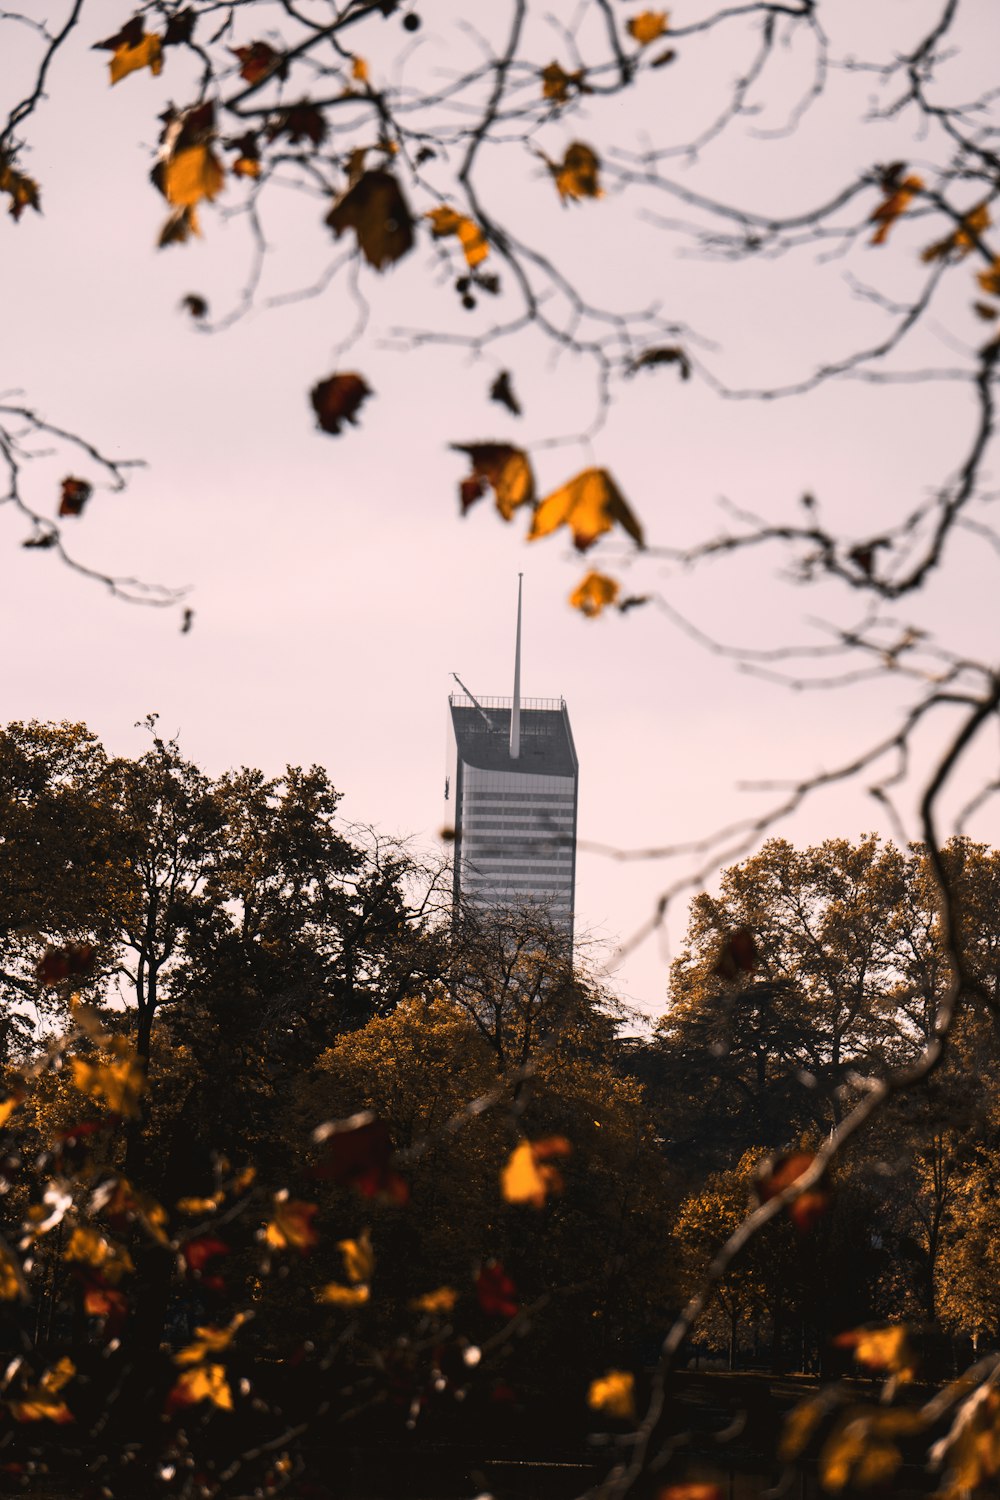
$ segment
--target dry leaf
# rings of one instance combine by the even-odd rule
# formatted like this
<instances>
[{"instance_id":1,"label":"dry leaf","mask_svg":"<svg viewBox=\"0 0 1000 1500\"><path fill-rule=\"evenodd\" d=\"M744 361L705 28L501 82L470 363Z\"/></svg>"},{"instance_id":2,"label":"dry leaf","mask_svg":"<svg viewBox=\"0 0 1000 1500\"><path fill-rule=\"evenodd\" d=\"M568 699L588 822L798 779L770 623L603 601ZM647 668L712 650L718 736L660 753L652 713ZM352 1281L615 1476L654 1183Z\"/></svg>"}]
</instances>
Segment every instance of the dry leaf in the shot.
<instances>
[{"instance_id":1,"label":"dry leaf","mask_svg":"<svg viewBox=\"0 0 1000 1500\"><path fill-rule=\"evenodd\" d=\"M320 1303L345 1307L353 1307L362 1305L368 1301L370 1296L370 1288L366 1285L345 1286L337 1283L329 1283L316 1293L316 1300Z\"/></svg>"},{"instance_id":2,"label":"dry leaf","mask_svg":"<svg viewBox=\"0 0 1000 1500\"><path fill-rule=\"evenodd\" d=\"M207 1355L216 1355L228 1347L239 1328L248 1321L249 1313L237 1313L226 1327L208 1326L196 1327L194 1341L181 1349L173 1357L174 1363L181 1366L194 1365L201 1363Z\"/></svg>"},{"instance_id":3,"label":"dry leaf","mask_svg":"<svg viewBox=\"0 0 1000 1500\"><path fill-rule=\"evenodd\" d=\"M143 1065L129 1044L122 1039L111 1037L105 1047L117 1059L110 1063L89 1063L77 1057L71 1059L73 1085L82 1092L96 1098L103 1098L111 1110L128 1118L136 1118L139 1114L139 1101L147 1088L147 1081Z\"/></svg>"},{"instance_id":4,"label":"dry leaf","mask_svg":"<svg viewBox=\"0 0 1000 1500\"><path fill-rule=\"evenodd\" d=\"M449 1314L454 1308L458 1299L458 1293L446 1285L413 1300L411 1305L414 1309L431 1315L440 1316Z\"/></svg>"},{"instance_id":5,"label":"dry leaf","mask_svg":"<svg viewBox=\"0 0 1000 1500\"><path fill-rule=\"evenodd\" d=\"M8 153L0 153L0 192L6 192L10 198L9 211L15 221L19 221L21 215L26 207L31 207L40 212L40 191L37 182L14 168L12 156Z\"/></svg>"},{"instance_id":6,"label":"dry leaf","mask_svg":"<svg viewBox=\"0 0 1000 1500\"><path fill-rule=\"evenodd\" d=\"M463 515L485 492L487 487L493 488L497 510L504 520L509 521L518 507L534 502L534 478L528 456L523 450L506 443L480 443L471 445L451 444L452 449L467 454L472 464L472 473L460 484L460 497Z\"/></svg>"},{"instance_id":7,"label":"dry leaf","mask_svg":"<svg viewBox=\"0 0 1000 1500\"><path fill-rule=\"evenodd\" d=\"M591 468L583 471L563 486L540 501L535 511L528 539L533 540L546 536L565 524L570 528L576 548L584 552L603 534L619 523L640 548L644 545L641 526L608 471L602 468Z\"/></svg>"},{"instance_id":8,"label":"dry leaf","mask_svg":"<svg viewBox=\"0 0 1000 1500\"><path fill-rule=\"evenodd\" d=\"M522 407L512 388L510 371L502 370L496 377L490 387L489 393L490 399L504 405L513 415L518 416L522 414Z\"/></svg>"},{"instance_id":9,"label":"dry leaf","mask_svg":"<svg viewBox=\"0 0 1000 1500\"><path fill-rule=\"evenodd\" d=\"M913 199L924 187L923 181L917 174L911 174L899 182L891 181L886 183L886 196L871 214L869 221L878 226L870 241L871 245L880 245L885 242L889 232L895 222L906 210Z\"/></svg>"},{"instance_id":10,"label":"dry leaf","mask_svg":"<svg viewBox=\"0 0 1000 1500\"><path fill-rule=\"evenodd\" d=\"M166 161L163 172L163 192L169 202L175 206L193 208L204 199L213 200L224 185L225 170L207 143L201 143L177 152Z\"/></svg>"},{"instance_id":11,"label":"dry leaf","mask_svg":"<svg viewBox=\"0 0 1000 1500\"><path fill-rule=\"evenodd\" d=\"M275 1195L273 1220L265 1226L264 1239L268 1245L276 1249L296 1248L303 1254L318 1242L318 1236L312 1222L318 1209L316 1205L288 1198L286 1190Z\"/></svg>"},{"instance_id":12,"label":"dry leaf","mask_svg":"<svg viewBox=\"0 0 1000 1500\"><path fill-rule=\"evenodd\" d=\"M240 76L249 84L256 85L272 73L282 79L287 77L288 68L283 53L278 52L266 42L256 41L247 46L229 49L240 61Z\"/></svg>"},{"instance_id":13,"label":"dry leaf","mask_svg":"<svg viewBox=\"0 0 1000 1500\"><path fill-rule=\"evenodd\" d=\"M564 1184L560 1172L547 1162L551 1156L568 1156L572 1150L570 1143L563 1137L552 1137L533 1142L523 1141L514 1149L500 1174L501 1192L505 1201L512 1203L529 1203L538 1209L543 1207L549 1194L561 1192Z\"/></svg>"},{"instance_id":14,"label":"dry leaf","mask_svg":"<svg viewBox=\"0 0 1000 1500\"><path fill-rule=\"evenodd\" d=\"M482 229L470 218L461 215L448 206L440 206L427 212L425 216L431 221L433 237L438 238L454 235L458 238L469 266L475 269L489 254L489 247Z\"/></svg>"},{"instance_id":15,"label":"dry leaf","mask_svg":"<svg viewBox=\"0 0 1000 1500\"><path fill-rule=\"evenodd\" d=\"M587 1403L593 1409L619 1419L632 1420L635 1416L634 1389L634 1377L632 1373L615 1369L606 1372L604 1376L591 1382L588 1390Z\"/></svg>"},{"instance_id":16,"label":"dry leaf","mask_svg":"<svg viewBox=\"0 0 1000 1500\"><path fill-rule=\"evenodd\" d=\"M155 77L162 71L161 38L158 34L145 33L143 16L135 16L115 35L93 45L92 50L110 50L113 54L109 64L111 85L115 84L132 72L148 67Z\"/></svg>"},{"instance_id":17,"label":"dry leaf","mask_svg":"<svg viewBox=\"0 0 1000 1500\"><path fill-rule=\"evenodd\" d=\"M325 221L338 239L348 228L354 230L359 248L367 262L379 271L399 260L412 249L414 240L412 215L398 182L392 173L384 170L371 170L363 173L334 204Z\"/></svg>"},{"instance_id":18,"label":"dry leaf","mask_svg":"<svg viewBox=\"0 0 1000 1500\"><path fill-rule=\"evenodd\" d=\"M854 1358L861 1364L871 1369L888 1371L904 1382L912 1381L916 1375L916 1358L908 1342L907 1328L898 1326L851 1330L834 1337L834 1346L854 1349Z\"/></svg>"},{"instance_id":19,"label":"dry leaf","mask_svg":"<svg viewBox=\"0 0 1000 1500\"><path fill-rule=\"evenodd\" d=\"M712 973L730 984L739 980L740 976L752 974L756 969L759 957L754 936L751 928L743 927L725 936L721 942Z\"/></svg>"},{"instance_id":20,"label":"dry leaf","mask_svg":"<svg viewBox=\"0 0 1000 1500\"><path fill-rule=\"evenodd\" d=\"M626 30L640 46L647 46L664 34L668 29L669 13L646 11L630 19L626 24Z\"/></svg>"},{"instance_id":21,"label":"dry leaf","mask_svg":"<svg viewBox=\"0 0 1000 1500\"><path fill-rule=\"evenodd\" d=\"M576 93L591 92L585 81L585 70L581 69L568 74L557 61L553 61L541 71L543 97L559 105L568 102L571 97L571 91Z\"/></svg>"},{"instance_id":22,"label":"dry leaf","mask_svg":"<svg viewBox=\"0 0 1000 1500\"><path fill-rule=\"evenodd\" d=\"M563 161L558 163L546 161L553 175L562 201L603 197L603 190L599 183L600 160L592 148L582 142L574 142L567 148Z\"/></svg>"},{"instance_id":23,"label":"dry leaf","mask_svg":"<svg viewBox=\"0 0 1000 1500\"><path fill-rule=\"evenodd\" d=\"M806 1151L796 1151L762 1160L757 1169L755 1184L756 1195L762 1203L769 1201L781 1193L812 1167L816 1155ZM831 1195L826 1188L816 1187L801 1194L789 1206L789 1214L798 1229L805 1232L828 1210Z\"/></svg>"},{"instance_id":24,"label":"dry leaf","mask_svg":"<svg viewBox=\"0 0 1000 1500\"><path fill-rule=\"evenodd\" d=\"M941 259L953 258L959 260L965 257L975 246L977 238L990 226L991 220L985 200L961 219L959 226L943 239L928 247L921 253L921 260L926 263Z\"/></svg>"},{"instance_id":25,"label":"dry leaf","mask_svg":"<svg viewBox=\"0 0 1000 1500\"><path fill-rule=\"evenodd\" d=\"M357 1240L347 1239L337 1243L344 1259L345 1272L350 1282L359 1283L370 1281L374 1269L375 1261L369 1233L366 1228Z\"/></svg>"},{"instance_id":26,"label":"dry leaf","mask_svg":"<svg viewBox=\"0 0 1000 1500\"><path fill-rule=\"evenodd\" d=\"M588 618L594 618L601 614L604 608L617 600L620 588L618 581L608 576L592 570L582 580L568 598L572 607L578 609Z\"/></svg>"},{"instance_id":27,"label":"dry leaf","mask_svg":"<svg viewBox=\"0 0 1000 1500\"><path fill-rule=\"evenodd\" d=\"M233 1407L233 1400L225 1369L221 1364L201 1364L183 1372L168 1396L167 1403L168 1410L191 1405L206 1400L219 1409L231 1411Z\"/></svg>"},{"instance_id":28,"label":"dry leaf","mask_svg":"<svg viewBox=\"0 0 1000 1500\"><path fill-rule=\"evenodd\" d=\"M52 986L66 981L91 976L96 965L97 949L91 944L68 944L59 948L48 948L36 966L36 976L43 985ZM59 515L80 515L92 492L91 487L86 481L67 477L62 482Z\"/></svg>"},{"instance_id":29,"label":"dry leaf","mask_svg":"<svg viewBox=\"0 0 1000 1500\"><path fill-rule=\"evenodd\" d=\"M358 411L365 400L373 393L363 378L356 373L350 372L330 376L313 387L310 397L320 428L331 435L339 435L344 421L356 425Z\"/></svg>"}]
</instances>

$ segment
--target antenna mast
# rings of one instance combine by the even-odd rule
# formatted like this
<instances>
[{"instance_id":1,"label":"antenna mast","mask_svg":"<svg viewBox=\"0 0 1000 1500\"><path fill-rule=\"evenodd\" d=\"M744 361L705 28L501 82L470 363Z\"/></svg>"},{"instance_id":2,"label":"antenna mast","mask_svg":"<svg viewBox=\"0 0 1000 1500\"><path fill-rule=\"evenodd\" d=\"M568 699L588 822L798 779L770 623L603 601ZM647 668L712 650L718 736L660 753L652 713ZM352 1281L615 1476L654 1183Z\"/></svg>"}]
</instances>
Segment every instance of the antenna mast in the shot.
<instances>
[{"instance_id":1,"label":"antenna mast","mask_svg":"<svg viewBox=\"0 0 1000 1500\"><path fill-rule=\"evenodd\" d=\"M522 596L522 584L523 574L518 573L518 596L513 696L511 717L509 754L511 759L515 760L519 758L520 748L520 680L521 646Z\"/></svg>"}]
</instances>

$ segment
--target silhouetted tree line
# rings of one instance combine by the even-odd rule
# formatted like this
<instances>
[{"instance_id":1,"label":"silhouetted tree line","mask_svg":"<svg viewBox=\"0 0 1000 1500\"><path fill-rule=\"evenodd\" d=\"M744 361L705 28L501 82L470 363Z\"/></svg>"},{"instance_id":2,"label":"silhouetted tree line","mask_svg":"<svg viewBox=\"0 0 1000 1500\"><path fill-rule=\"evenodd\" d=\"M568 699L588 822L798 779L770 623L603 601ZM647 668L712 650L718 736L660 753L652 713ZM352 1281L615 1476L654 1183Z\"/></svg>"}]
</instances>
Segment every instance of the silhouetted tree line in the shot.
<instances>
[{"instance_id":1,"label":"silhouetted tree line","mask_svg":"<svg viewBox=\"0 0 1000 1500\"><path fill-rule=\"evenodd\" d=\"M620 1430L635 1408L613 1379L638 1378L714 1252L788 1162L815 1150L873 1082L924 1049L946 978L934 881L921 848L900 850L873 837L798 850L778 839L723 875L718 896L697 897L663 1017L648 1036L536 909L452 921L448 872L397 842L340 820L338 793L318 766L272 778L245 768L211 779L152 720L146 754L115 759L81 725L9 725L0 735L0 970L5 1068L0 1318L10 1358L0 1388L0 1475L29 1489L43 1470L90 1479L95 1494L336 1494L356 1483L336 1454L427 1441L526 1449L582 1443L589 1423ZM779 1370L847 1371L852 1329L907 1324L915 1365L935 1379L1000 1335L996 1177L1000 1140L996 1008L1000 953L1000 861L989 849L957 838L944 851L960 917L957 939L978 1003L961 1011L941 1067L885 1106L874 1129L851 1139L821 1191L766 1226L735 1262L696 1329L690 1355Z\"/></svg>"}]
</instances>

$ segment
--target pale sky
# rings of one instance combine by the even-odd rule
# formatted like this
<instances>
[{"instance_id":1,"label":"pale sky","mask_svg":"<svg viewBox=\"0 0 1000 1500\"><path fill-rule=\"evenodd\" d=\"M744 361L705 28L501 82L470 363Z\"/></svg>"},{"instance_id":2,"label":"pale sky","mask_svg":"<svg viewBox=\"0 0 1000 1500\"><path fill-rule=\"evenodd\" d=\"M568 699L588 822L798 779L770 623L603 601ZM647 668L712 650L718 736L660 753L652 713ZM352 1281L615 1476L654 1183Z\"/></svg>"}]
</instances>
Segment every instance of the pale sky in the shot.
<instances>
[{"instance_id":1,"label":"pale sky","mask_svg":"<svg viewBox=\"0 0 1000 1500\"><path fill-rule=\"evenodd\" d=\"M125 495L98 494L65 536L82 561L189 589L195 628L182 636L177 612L128 607L20 543L28 529L10 507L0 508L4 719L83 719L113 753L140 753L146 738L133 726L152 710L205 770L321 762L344 795L344 815L433 847L445 817L446 705L453 670L478 694L510 694L517 573L525 573L523 692L567 699L580 761L580 838L623 849L693 840L766 804L739 782L810 775L849 757L891 727L908 688L893 681L808 694L747 677L682 634L655 605L589 622L567 606L567 594L591 565L624 576L629 592L656 591L721 642L762 647L823 638L808 621L859 619L860 597L831 584L796 586L776 549L688 572L606 540L581 559L560 536L526 545L523 523L505 527L485 499L462 521L456 493L464 462L447 443L491 439L523 443L532 452L543 494L589 464L608 466L656 545L688 545L725 529L719 497L785 521L801 520L800 494L815 493L833 528L868 536L946 479L971 416L961 386L840 384L788 402L722 402L697 376L684 384L670 366L620 384L608 423L593 440L533 451L533 442L586 427L593 389L588 372L529 333L473 359L455 348L387 349L392 327L488 328L496 309L462 313L425 234L406 261L383 276L363 267L358 284L371 301L370 328L353 350L337 352L357 313L344 282L319 297L251 315L210 337L178 310L182 296L197 291L220 316L238 300L249 256L243 223L204 208L204 240L156 251L165 205L148 181L156 113L185 97L187 67L172 54L160 79L141 73L108 88L106 55L88 48L128 16L101 0L52 70L49 101L29 124L22 167L42 183L44 213L0 222L5 301L0 384L116 456L145 459ZM494 213L509 215L584 286L623 308L661 301L665 315L700 333L691 350L732 386L796 379L884 331L884 315L845 288L846 268L904 299L920 281L919 249L932 235L901 222L881 251L861 241L847 262L804 256L739 266L693 256L641 211L678 215L668 197L629 192L563 208L537 159L500 153L484 173ZM759 140L752 131L779 124L795 89L776 83L767 109L673 174L691 187L775 212L812 204L877 160L918 161L922 146L894 121L865 129L845 117L877 92L871 75L844 74L791 139ZM573 138L634 149L697 135L749 55L735 46L715 53L695 42L621 101L584 100L582 112L545 126L538 139L553 155ZM899 612L957 650L995 654L997 557L968 536L922 598ZM583 854L578 864L578 925L612 946L642 925L676 868ZM319 201L275 190L267 232L272 248L260 300L312 283L335 253ZM775 831L800 843L890 828L862 784L823 793ZM970 315L967 274L899 365L943 364L985 337ZM316 431L307 391L335 369L359 369L377 393L340 438ZM839 49L864 51L864 32L899 27L902 46L937 7L912 0L838 5ZM663 1009L668 953L653 939L628 955L614 979L619 992L654 1017ZM416 67L459 66L444 42L459 6L428 0ZM968 76L1000 54L1000 20L991 0L972 0ZM0 110L22 95L30 78L31 35L3 36ZM25 470L25 495L44 509L64 474L89 472L60 453ZM526 414L517 420L485 398L499 368L510 368ZM995 740L963 773L953 804L995 765ZM397 21L368 59L375 78L400 49ZM791 51L781 75L800 85L811 64ZM566 55L554 31L539 42L539 61ZM218 206L235 208L246 186L232 181ZM993 839L997 820L986 815L969 832ZM682 900L668 930L675 947L684 929ZM675 5L674 25L708 7ZM575 5L548 6L567 20Z\"/></svg>"}]
</instances>

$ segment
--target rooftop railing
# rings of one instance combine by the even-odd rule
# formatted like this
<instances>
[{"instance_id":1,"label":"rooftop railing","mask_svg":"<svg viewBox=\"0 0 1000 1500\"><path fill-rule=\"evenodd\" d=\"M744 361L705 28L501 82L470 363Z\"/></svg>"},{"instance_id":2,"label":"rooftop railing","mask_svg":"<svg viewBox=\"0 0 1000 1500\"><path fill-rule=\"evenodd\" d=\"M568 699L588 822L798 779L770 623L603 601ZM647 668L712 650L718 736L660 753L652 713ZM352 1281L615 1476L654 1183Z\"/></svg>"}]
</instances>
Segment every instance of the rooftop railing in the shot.
<instances>
[{"instance_id":1,"label":"rooftop railing","mask_svg":"<svg viewBox=\"0 0 1000 1500\"><path fill-rule=\"evenodd\" d=\"M486 710L493 709L512 709L514 700L510 697L480 697L475 701L466 694L449 694L449 703L453 706L476 710L477 706ZM565 708L565 699L560 698L521 698L520 705L522 710L537 710L560 711Z\"/></svg>"}]
</instances>

